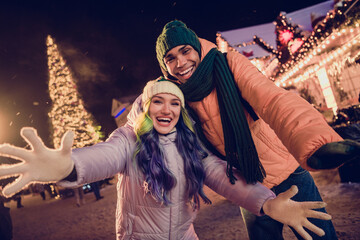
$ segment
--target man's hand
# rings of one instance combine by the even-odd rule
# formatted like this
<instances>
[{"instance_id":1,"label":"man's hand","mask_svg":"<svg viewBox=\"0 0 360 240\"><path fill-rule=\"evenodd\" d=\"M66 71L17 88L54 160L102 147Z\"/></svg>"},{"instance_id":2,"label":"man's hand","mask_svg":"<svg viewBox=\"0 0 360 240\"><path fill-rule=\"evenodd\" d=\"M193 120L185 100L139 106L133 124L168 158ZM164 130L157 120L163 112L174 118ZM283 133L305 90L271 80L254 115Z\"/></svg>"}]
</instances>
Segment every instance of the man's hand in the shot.
<instances>
[{"instance_id":1,"label":"man's hand","mask_svg":"<svg viewBox=\"0 0 360 240\"><path fill-rule=\"evenodd\" d=\"M3 193L5 196L9 197L16 193L29 184L33 182L55 182L64 178L70 174L74 167L74 164L71 158L71 146L72 148L74 134L70 131L66 132L63 137L61 143L61 147L58 149L50 149L46 147L34 128L26 127L21 129L21 135L27 143L31 146L31 150L17 147L6 144L0 144L0 155L16 159L23 161L18 164L4 166L3 164L0 168L0 178L17 175L20 175L15 181L4 188Z\"/></svg>"},{"instance_id":2,"label":"man's hand","mask_svg":"<svg viewBox=\"0 0 360 240\"><path fill-rule=\"evenodd\" d=\"M315 218L325 220L330 220L331 216L325 213L316 211L311 209L316 209L325 207L327 203L321 202L297 202L290 199L298 193L298 188L294 185L288 190L278 195L275 199L271 199L266 201L263 206L263 210L265 214L278 221L289 226L293 227L303 238L307 240L311 240L313 238L305 231L304 227L313 232L319 236L324 236L325 232L320 228L311 223L307 218Z\"/></svg>"},{"instance_id":3,"label":"man's hand","mask_svg":"<svg viewBox=\"0 0 360 240\"><path fill-rule=\"evenodd\" d=\"M355 161L360 161L360 143L352 140L345 139L344 141L334 142L326 144L321 147L307 160L307 164L314 169L331 169L336 168L348 162Z\"/></svg>"}]
</instances>

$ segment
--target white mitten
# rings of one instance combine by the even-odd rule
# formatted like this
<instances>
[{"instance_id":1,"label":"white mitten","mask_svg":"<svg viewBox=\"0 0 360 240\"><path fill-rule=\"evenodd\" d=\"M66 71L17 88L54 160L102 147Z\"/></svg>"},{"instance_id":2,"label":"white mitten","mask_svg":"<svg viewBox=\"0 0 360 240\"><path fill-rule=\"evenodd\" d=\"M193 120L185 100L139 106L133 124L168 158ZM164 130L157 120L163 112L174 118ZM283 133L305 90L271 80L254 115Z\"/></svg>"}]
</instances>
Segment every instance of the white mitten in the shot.
<instances>
[{"instance_id":1,"label":"white mitten","mask_svg":"<svg viewBox=\"0 0 360 240\"><path fill-rule=\"evenodd\" d=\"M68 176L74 168L74 164L71 158L71 150L74 135L72 131L67 131L64 135L61 141L61 147L58 149L50 149L46 147L34 128L26 127L22 128L20 133L26 142L31 146L31 150L14 146L7 144L0 144L0 155L16 159L23 161L18 164L3 166L5 165L0 165L0 178L17 175L20 175L14 182L6 186L3 190L3 194L7 197L9 197L16 193L29 184L35 182L40 182L45 183L58 181Z\"/></svg>"},{"instance_id":2,"label":"white mitten","mask_svg":"<svg viewBox=\"0 0 360 240\"><path fill-rule=\"evenodd\" d=\"M311 240L312 238L304 229L304 227L313 232L319 236L324 236L325 232L320 228L311 223L307 218L315 218L325 220L330 220L331 216L325 213L316 211L311 209L325 208L326 203L322 202L297 202L290 199L298 193L298 188L294 185L288 190L280 194L274 199L269 200L264 203L263 208L264 213L274 219L282 223L292 227L306 240Z\"/></svg>"}]
</instances>

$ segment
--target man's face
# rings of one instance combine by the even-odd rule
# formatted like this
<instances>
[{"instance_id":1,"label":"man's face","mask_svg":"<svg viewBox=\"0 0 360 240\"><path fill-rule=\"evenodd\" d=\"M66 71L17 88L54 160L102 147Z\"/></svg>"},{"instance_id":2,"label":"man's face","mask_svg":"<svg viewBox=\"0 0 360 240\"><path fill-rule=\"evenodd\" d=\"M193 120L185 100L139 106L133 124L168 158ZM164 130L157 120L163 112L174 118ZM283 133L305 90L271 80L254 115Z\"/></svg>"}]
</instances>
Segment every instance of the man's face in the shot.
<instances>
[{"instance_id":1,"label":"man's face","mask_svg":"<svg viewBox=\"0 0 360 240\"><path fill-rule=\"evenodd\" d=\"M166 66L167 70L169 74L177 79L182 83L185 83L192 75L195 71L200 62L200 58L198 53L192 46L188 45L181 45L171 49L164 57L164 62Z\"/></svg>"}]
</instances>

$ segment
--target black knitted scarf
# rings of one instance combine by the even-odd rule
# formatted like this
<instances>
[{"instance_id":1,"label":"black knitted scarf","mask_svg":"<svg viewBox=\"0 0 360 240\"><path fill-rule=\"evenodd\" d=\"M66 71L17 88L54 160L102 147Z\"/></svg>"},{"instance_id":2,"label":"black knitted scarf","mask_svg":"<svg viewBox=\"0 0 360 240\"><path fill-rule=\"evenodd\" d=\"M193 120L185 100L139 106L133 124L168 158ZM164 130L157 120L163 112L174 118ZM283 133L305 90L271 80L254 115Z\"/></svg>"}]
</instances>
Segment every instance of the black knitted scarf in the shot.
<instances>
[{"instance_id":1,"label":"black knitted scarf","mask_svg":"<svg viewBox=\"0 0 360 240\"><path fill-rule=\"evenodd\" d=\"M186 83L179 85L184 94L186 100L192 102L199 101L208 96L215 87L217 92L225 144L225 150L226 156L221 157L227 161L227 174L232 184L236 179L233 174L232 168L234 167L241 172L247 183L254 183L258 181L262 182L265 176L265 171L260 161L254 144L243 108L245 107L254 120L259 119L249 104L243 99L239 90L235 83L234 79L224 55L214 47L203 59L194 73ZM222 155L209 143L202 130L196 132L206 147L219 157ZM194 111L189 111L196 122L199 123L196 114L194 116ZM196 124L195 128L202 128L200 124Z\"/></svg>"}]
</instances>

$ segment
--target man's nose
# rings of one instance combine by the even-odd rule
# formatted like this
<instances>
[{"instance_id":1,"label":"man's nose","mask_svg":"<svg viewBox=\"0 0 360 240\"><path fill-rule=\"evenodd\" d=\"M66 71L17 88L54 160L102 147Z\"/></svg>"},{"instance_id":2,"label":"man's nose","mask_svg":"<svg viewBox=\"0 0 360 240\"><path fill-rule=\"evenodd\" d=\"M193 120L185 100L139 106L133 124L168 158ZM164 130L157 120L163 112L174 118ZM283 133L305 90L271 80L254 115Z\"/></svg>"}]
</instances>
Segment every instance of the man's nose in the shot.
<instances>
[{"instance_id":1,"label":"man's nose","mask_svg":"<svg viewBox=\"0 0 360 240\"><path fill-rule=\"evenodd\" d=\"M181 67L185 65L187 60L186 59L184 56L178 56L177 61L177 67Z\"/></svg>"}]
</instances>

